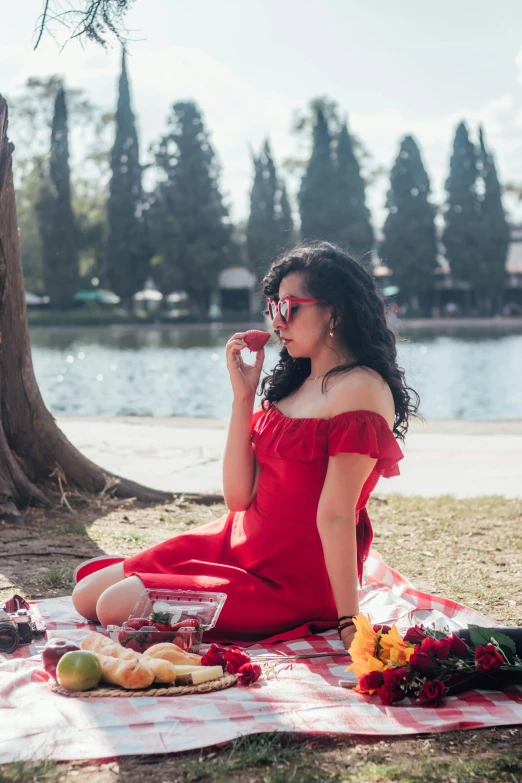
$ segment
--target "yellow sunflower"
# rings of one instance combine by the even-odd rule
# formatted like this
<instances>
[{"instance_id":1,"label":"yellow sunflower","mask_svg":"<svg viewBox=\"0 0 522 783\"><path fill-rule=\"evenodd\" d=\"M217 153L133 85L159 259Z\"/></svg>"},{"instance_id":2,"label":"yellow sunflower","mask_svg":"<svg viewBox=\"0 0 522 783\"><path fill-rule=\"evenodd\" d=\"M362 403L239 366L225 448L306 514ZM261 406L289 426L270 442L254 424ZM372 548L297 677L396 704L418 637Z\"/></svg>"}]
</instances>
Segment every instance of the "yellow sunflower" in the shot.
<instances>
[{"instance_id":1,"label":"yellow sunflower","mask_svg":"<svg viewBox=\"0 0 522 783\"><path fill-rule=\"evenodd\" d=\"M361 659L365 660L366 655L374 656L376 652L376 645L377 633L374 631L369 618L360 613L353 619L356 630L353 640L348 651L354 663Z\"/></svg>"},{"instance_id":2,"label":"yellow sunflower","mask_svg":"<svg viewBox=\"0 0 522 783\"><path fill-rule=\"evenodd\" d=\"M383 671L387 667L378 659L368 653L362 655L347 668L346 671L354 671L354 672L359 680L364 674L367 674L372 671Z\"/></svg>"},{"instance_id":3,"label":"yellow sunflower","mask_svg":"<svg viewBox=\"0 0 522 783\"><path fill-rule=\"evenodd\" d=\"M410 647L402 638L398 632L394 624L388 633L381 635L379 642L379 659L385 664L391 663L393 665L397 665L407 663L414 651L414 647Z\"/></svg>"}]
</instances>

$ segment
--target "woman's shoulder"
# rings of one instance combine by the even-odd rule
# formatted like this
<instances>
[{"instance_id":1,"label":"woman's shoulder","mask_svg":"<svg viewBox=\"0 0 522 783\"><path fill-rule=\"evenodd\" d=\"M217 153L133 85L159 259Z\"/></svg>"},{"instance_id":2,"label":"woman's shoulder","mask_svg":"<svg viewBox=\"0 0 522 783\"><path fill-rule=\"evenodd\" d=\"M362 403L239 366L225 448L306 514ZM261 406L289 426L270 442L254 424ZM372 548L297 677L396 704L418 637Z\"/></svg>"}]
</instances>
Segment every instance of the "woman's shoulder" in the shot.
<instances>
[{"instance_id":1,"label":"woman's shoulder","mask_svg":"<svg viewBox=\"0 0 522 783\"><path fill-rule=\"evenodd\" d=\"M384 418L392 430L395 419L395 408L393 396L389 386L379 373L367 367L357 367L349 372L333 376L336 381L328 392L328 408L330 417L338 416L343 413L361 410L369 411L378 414Z\"/></svg>"}]
</instances>

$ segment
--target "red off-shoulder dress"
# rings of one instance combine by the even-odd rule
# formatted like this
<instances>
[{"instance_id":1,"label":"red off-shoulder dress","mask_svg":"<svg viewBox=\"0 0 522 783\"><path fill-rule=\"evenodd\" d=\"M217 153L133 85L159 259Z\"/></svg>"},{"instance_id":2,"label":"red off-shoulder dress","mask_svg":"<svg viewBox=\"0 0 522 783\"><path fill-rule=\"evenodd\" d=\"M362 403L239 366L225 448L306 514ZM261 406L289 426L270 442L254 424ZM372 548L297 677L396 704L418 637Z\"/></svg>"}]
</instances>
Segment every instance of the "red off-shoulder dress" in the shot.
<instances>
[{"instance_id":1,"label":"red off-shoulder dress","mask_svg":"<svg viewBox=\"0 0 522 783\"><path fill-rule=\"evenodd\" d=\"M126 559L124 563L125 576L138 575L147 587L156 588L225 591L227 598L215 628L205 634L205 640L242 643L293 639L335 627L337 612L328 576L316 519L317 508L327 469L328 458L342 451L369 455L377 461L361 492L357 507L357 555L359 583L362 578L363 564L368 555L373 535L366 507L370 495L381 476L388 478L399 474L398 462L403 455L387 422L381 415L365 410L346 412L328 419L286 417L275 405L266 402L253 415L251 437L261 469L256 497L247 510L229 513L194 530L177 536Z\"/></svg>"}]
</instances>

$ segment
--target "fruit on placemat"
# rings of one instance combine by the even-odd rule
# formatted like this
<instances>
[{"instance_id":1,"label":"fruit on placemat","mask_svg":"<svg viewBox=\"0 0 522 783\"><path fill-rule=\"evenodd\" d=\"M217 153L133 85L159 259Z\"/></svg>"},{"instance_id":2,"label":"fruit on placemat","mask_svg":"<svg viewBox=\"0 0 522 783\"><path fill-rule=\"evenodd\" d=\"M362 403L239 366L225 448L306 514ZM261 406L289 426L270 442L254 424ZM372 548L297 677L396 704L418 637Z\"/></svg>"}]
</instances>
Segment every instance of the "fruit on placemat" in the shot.
<instances>
[{"instance_id":1,"label":"fruit on placemat","mask_svg":"<svg viewBox=\"0 0 522 783\"><path fill-rule=\"evenodd\" d=\"M58 663L56 672L58 684L69 690L78 691L85 691L96 687L99 683L102 676L102 670L100 662L95 654L86 650L78 650L65 653L60 659Z\"/></svg>"},{"instance_id":2,"label":"fruit on placemat","mask_svg":"<svg viewBox=\"0 0 522 783\"><path fill-rule=\"evenodd\" d=\"M270 338L270 333L259 330L250 330L245 333L244 341L247 343L247 346L251 352L257 352L261 350L266 344Z\"/></svg>"},{"instance_id":3,"label":"fruit on placemat","mask_svg":"<svg viewBox=\"0 0 522 783\"><path fill-rule=\"evenodd\" d=\"M46 672L56 680L56 670L59 660L68 652L77 651L80 649L78 645L71 641L61 638L51 638L46 644L42 652L42 663Z\"/></svg>"}]
</instances>

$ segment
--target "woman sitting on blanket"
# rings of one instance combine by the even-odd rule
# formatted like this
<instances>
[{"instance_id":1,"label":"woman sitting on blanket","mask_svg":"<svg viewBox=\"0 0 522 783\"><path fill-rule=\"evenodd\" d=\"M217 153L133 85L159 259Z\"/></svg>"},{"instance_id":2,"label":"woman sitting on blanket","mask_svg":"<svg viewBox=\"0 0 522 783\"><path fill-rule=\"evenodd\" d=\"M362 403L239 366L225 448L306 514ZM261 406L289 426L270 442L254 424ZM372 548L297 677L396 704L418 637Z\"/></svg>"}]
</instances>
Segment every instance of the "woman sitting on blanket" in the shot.
<instances>
[{"instance_id":1,"label":"woman sitting on blanket","mask_svg":"<svg viewBox=\"0 0 522 783\"><path fill-rule=\"evenodd\" d=\"M252 413L265 355L263 348L257 352L254 364L244 362L245 333L235 333L226 344L226 361L234 394L223 464L224 496L229 512L219 518L127 558L98 558L79 567L73 599L77 611L86 618L106 624L121 624L130 614L144 587L220 591L228 596L215 628L204 637L210 641L242 643L285 641L337 627L347 649L354 635L352 619L358 612L358 590L373 534L365 505L379 478L399 475L397 463L403 456L395 438L404 439L410 415L417 415L419 396L405 384L404 372L397 364L395 337L387 326L383 302L377 293L373 276L340 248L324 241L297 247L274 262L262 281L270 319L281 346L277 366L261 380L261 406Z\"/></svg>"}]
</instances>

